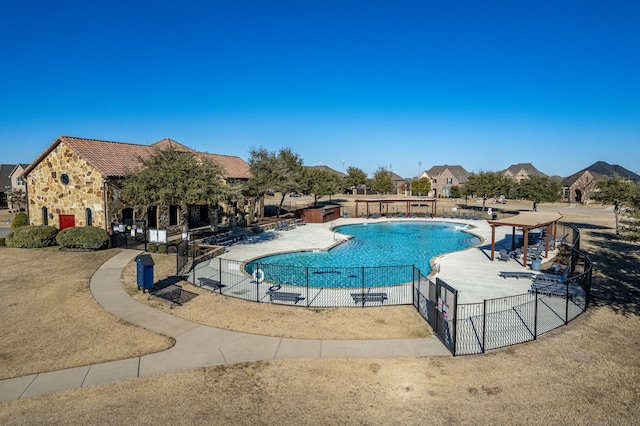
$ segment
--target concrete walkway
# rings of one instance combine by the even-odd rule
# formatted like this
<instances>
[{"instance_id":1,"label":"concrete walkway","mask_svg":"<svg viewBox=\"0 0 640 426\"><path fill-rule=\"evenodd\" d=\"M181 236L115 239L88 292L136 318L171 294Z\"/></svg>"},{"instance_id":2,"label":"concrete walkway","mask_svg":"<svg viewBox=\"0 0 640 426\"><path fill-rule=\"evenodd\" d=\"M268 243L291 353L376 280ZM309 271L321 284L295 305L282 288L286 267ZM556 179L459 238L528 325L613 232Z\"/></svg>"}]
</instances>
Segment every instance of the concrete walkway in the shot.
<instances>
[{"instance_id":1,"label":"concrete walkway","mask_svg":"<svg viewBox=\"0 0 640 426\"><path fill-rule=\"evenodd\" d=\"M133 324L174 338L176 342L173 347L163 352L127 359L37 374L0 381L0 402L29 398L40 395L178 370L217 365L263 360L305 358L355 358L372 359L394 357L450 356L450 352L436 338L373 340L306 340L255 335L225 330L201 325L154 309L131 298L122 287L120 279L124 267L141 252L133 250L125 250L109 260L92 276L90 290L96 301L108 311Z\"/></svg>"}]
</instances>

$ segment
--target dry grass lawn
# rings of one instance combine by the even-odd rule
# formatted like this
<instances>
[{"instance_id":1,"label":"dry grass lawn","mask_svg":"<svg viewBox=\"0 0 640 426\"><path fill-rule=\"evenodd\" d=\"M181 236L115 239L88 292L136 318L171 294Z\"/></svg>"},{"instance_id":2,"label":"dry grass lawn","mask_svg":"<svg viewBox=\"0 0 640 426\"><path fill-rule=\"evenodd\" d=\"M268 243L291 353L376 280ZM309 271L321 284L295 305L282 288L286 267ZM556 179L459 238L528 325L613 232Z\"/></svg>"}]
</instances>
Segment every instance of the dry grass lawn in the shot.
<instances>
[{"instance_id":1,"label":"dry grass lawn","mask_svg":"<svg viewBox=\"0 0 640 426\"><path fill-rule=\"evenodd\" d=\"M56 247L44 249L15 249L3 247L0 251L0 262L3 266L0 281L0 322L2 329L0 336L0 378L7 378L119 359L125 359L146 353L160 351L172 346L173 340L122 321L96 304L89 290L90 278L100 265L115 254L117 250L109 250L98 252L62 252Z\"/></svg>"},{"instance_id":2,"label":"dry grass lawn","mask_svg":"<svg viewBox=\"0 0 640 426\"><path fill-rule=\"evenodd\" d=\"M0 404L0 424L218 424L551 424L636 424L640 414L640 277L638 246L619 241L613 233L613 213L605 214L597 210L567 209L562 211L567 221L579 223L582 230L583 246L597 264L590 310L567 326L553 331L535 341L476 356L403 359L360 360L326 359L268 361L188 370ZM319 313L304 309L271 310L266 306L202 294L174 312L182 316L196 315L186 307L198 303L224 314L210 314L206 320L227 328L244 327L244 331L261 329L253 321L271 322L268 329L283 334L274 324L289 320L299 324L298 329L308 328L308 320L324 333L332 330L323 323L342 323L339 328L358 328L355 323L377 321L377 314L370 309L327 310ZM113 345L125 334L134 332L133 327L115 333L100 324L96 344ZM54 328L48 331L64 344L72 346L77 338L73 331ZM22 328L23 341L35 342L36 331ZM67 310L81 309L80 304L93 304L88 297L66 306ZM2 298L2 320L9 319L7 298ZM51 310L44 302L37 312L46 317ZM2 349L6 346L4 338L16 324L15 320L12 326L3 328ZM29 303L16 290L14 303ZM73 321L81 323L96 322L92 316ZM122 279L129 282L132 272L129 268ZM50 305L58 299L52 291ZM237 303L240 308L222 306ZM9 257L22 257L15 252ZM3 275L2 286L8 281Z\"/></svg>"}]
</instances>

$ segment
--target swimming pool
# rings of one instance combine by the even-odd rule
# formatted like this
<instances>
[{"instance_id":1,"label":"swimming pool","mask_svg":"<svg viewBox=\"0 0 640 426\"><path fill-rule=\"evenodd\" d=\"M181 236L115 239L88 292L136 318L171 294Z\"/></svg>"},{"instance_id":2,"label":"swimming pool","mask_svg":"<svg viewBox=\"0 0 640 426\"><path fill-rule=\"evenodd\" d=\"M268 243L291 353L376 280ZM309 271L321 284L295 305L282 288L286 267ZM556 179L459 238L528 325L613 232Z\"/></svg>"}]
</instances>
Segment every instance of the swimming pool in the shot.
<instances>
[{"instance_id":1,"label":"swimming pool","mask_svg":"<svg viewBox=\"0 0 640 426\"><path fill-rule=\"evenodd\" d=\"M414 265L425 276L431 271L429 261L440 254L462 250L481 242L478 237L463 231L457 224L439 222L398 221L392 222L369 223L339 226L333 229L337 232L354 237L328 251L320 250L286 253L268 256L256 259L246 265L246 272L253 274L259 268L266 281L271 283L309 286L316 287L349 288L406 283L413 279Z\"/></svg>"}]
</instances>

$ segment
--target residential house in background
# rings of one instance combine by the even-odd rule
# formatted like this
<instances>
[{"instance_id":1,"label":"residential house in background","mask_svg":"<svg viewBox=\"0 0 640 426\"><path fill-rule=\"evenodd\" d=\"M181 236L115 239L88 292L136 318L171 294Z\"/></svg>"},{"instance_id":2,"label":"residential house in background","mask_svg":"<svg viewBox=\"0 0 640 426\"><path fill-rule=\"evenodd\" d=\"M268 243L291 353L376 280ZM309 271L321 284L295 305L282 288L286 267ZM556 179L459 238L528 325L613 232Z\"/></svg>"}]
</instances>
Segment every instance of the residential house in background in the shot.
<instances>
[{"instance_id":1,"label":"residential house in background","mask_svg":"<svg viewBox=\"0 0 640 426\"><path fill-rule=\"evenodd\" d=\"M215 161L223 167L225 182L248 180L250 176L249 165L238 157L196 152L170 139L164 139L151 145L144 145L62 136L56 139L44 152L25 169L22 175L27 184L27 201L30 223L36 225L52 225L62 229L73 226L97 226L109 231L114 224L129 224L136 220L145 219L149 227L178 230L182 225L178 206L151 206L144 208L125 205L118 197L121 181L128 172L140 166L139 158L147 158L157 149L172 148L181 151L192 152ZM216 214L210 214L218 206L190 206L189 221L208 223Z\"/></svg>"},{"instance_id":2,"label":"residential house in background","mask_svg":"<svg viewBox=\"0 0 640 426\"><path fill-rule=\"evenodd\" d=\"M9 177L11 184L11 191L20 191L26 195L26 182L22 176L23 172L28 166L28 164L17 164L14 168ZM8 203L8 208L17 210L26 208L26 203L19 205L17 205L21 203L14 203L9 198Z\"/></svg>"},{"instance_id":3,"label":"residential house in background","mask_svg":"<svg viewBox=\"0 0 640 426\"><path fill-rule=\"evenodd\" d=\"M598 161L590 166L564 179L561 184L563 188L563 198L570 203L583 203L587 201L589 193L595 191L597 187L597 178L605 176L617 176L637 182L640 182L640 175L630 171L619 165L612 165L602 161Z\"/></svg>"},{"instance_id":4,"label":"residential house in background","mask_svg":"<svg viewBox=\"0 0 640 426\"><path fill-rule=\"evenodd\" d=\"M8 207L8 202L7 195L12 189L10 176L12 172L16 166L15 164L0 164L0 208L4 208Z\"/></svg>"},{"instance_id":5,"label":"residential house in background","mask_svg":"<svg viewBox=\"0 0 640 426\"><path fill-rule=\"evenodd\" d=\"M547 175L541 172L530 163L518 163L520 164L515 164L503 171L504 175L514 180L518 183L533 176L537 176L546 177Z\"/></svg>"},{"instance_id":6,"label":"residential house in background","mask_svg":"<svg viewBox=\"0 0 640 426\"><path fill-rule=\"evenodd\" d=\"M406 179L393 172L390 171L390 176L393 183L394 187L392 194L401 195L409 195L409 186Z\"/></svg>"},{"instance_id":7,"label":"residential house in background","mask_svg":"<svg viewBox=\"0 0 640 426\"><path fill-rule=\"evenodd\" d=\"M342 179L346 179L348 175L344 173L331 168L325 165L320 164L322 165L308 166L335 175L340 178Z\"/></svg>"},{"instance_id":8,"label":"residential house in background","mask_svg":"<svg viewBox=\"0 0 640 426\"><path fill-rule=\"evenodd\" d=\"M451 197L451 188L455 186L461 187L467 182L470 174L461 165L443 165L441 166L434 166L430 169L422 173L421 178L426 177L431 180L431 192L430 196L437 197Z\"/></svg>"}]
</instances>

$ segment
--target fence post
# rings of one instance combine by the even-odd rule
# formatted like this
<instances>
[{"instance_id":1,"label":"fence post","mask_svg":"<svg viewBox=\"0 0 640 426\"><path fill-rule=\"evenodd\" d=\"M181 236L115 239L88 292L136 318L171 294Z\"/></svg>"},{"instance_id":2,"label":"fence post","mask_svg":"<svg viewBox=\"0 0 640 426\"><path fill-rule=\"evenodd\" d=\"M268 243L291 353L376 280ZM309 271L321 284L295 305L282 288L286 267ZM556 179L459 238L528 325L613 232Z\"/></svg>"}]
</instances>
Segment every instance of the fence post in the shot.
<instances>
[{"instance_id":1,"label":"fence post","mask_svg":"<svg viewBox=\"0 0 640 426\"><path fill-rule=\"evenodd\" d=\"M362 272L361 289L362 293L364 296L365 288L365 267L362 267ZM363 296L362 303L362 307L366 306L365 305L364 298Z\"/></svg>"},{"instance_id":2,"label":"fence post","mask_svg":"<svg viewBox=\"0 0 640 426\"><path fill-rule=\"evenodd\" d=\"M219 280L218 280L222 285L222 258L218 258L219 260L219 268L218 266L219 272ZM219 291L221 295L222 293L222 286L220 286Z\"/></svg>"},{"instance_id":3,"label":"fence post","mask_svg":"<svg viewBox=\"0 0 640 426\"><path fill-rule=\"evenodd\" d=\"M568 317L569 297L569 288L570 282L568 279L565 284L566 288L565 289L565 318L564 322L566 326L567 325L569 321L568 322Z\"/></svg>"},{"instance_id":4,"label":"fence post","mask_svg":"<svg viewBox=\"0 0 640 426\"><path fill-rule=\"evenodd\" d=\"M583 312L589 307L589 303L591 291L592 279L592 268L593 270L592 264L589 268L586 278L586 285L588 290L585 290L585 294L586 298L585 305Z\"/></svg>"},{"instance_id":5,"label":"fence post","mask_svg":"<svg viewBox=\"0 0 640 426\"><path fill-rule=\"evenodd\" d=\"M193 262L192 263L193 279L193 283L195 286L197 281L196 274L196 270L195 257Z\"/></svg>"},{"instance_id":6,"label":"fence post","mask_svg":"<svg viewBox=\"0 0 640 426\"><path fill-rule=\"evenodd\" d=\"M414 264L413 271L413 284L412 288L411 301L412 305L415 306L415 296L416 276L416 269ZM420 277L420 273L418 273L418 284L419 286L421 275Z\"/></svg>"},{"instance_id":7,"label":"fence post","mask_svg":"<svg viewBox=\"0 0 640 426\"><path fill-rule=\"evenodd\" d=\"M457 290L454 294L454 309L451 309L452 313L454 314L454 318L452 322L453 326L452 341L453 348L452 346L452 356L456 357L457 335L457 320L458 314L457 316L458 304L458 294Z\"/></svg>"},{"instance_id":8,"label":"fence post","mask_svg":"<svg viewBox=\"0 0 640 426\"><path fill-rule=\"evenodd\" d=\"M483 304L483 318L482 339L482 353L485 353L486 341L486 309L487 301L488 300L484 299Z\"/></svg>"},{"instance_id":9,"label":"fence post","mask_svg":"<svg viewBox=\"0 0 640 426\"><path fill-rule=\"evenodd\" d=\"M307 265L306 270L306 278L305 276L306 284L306 293L307 307L311 306L310 305L309 298L309 268Z\"/></svg>"},{"instance_id":10,"label":"fence post","mask_svg":"<svg viewBox=\"0 0 640 426\"><path fill-rule=\"evenodd\" d=\"M534 306L534 336L533 340L537 340L537 335L538 305L538 289L536 286L534 295L535 299Z\"/></svg>"}]
</instances>

